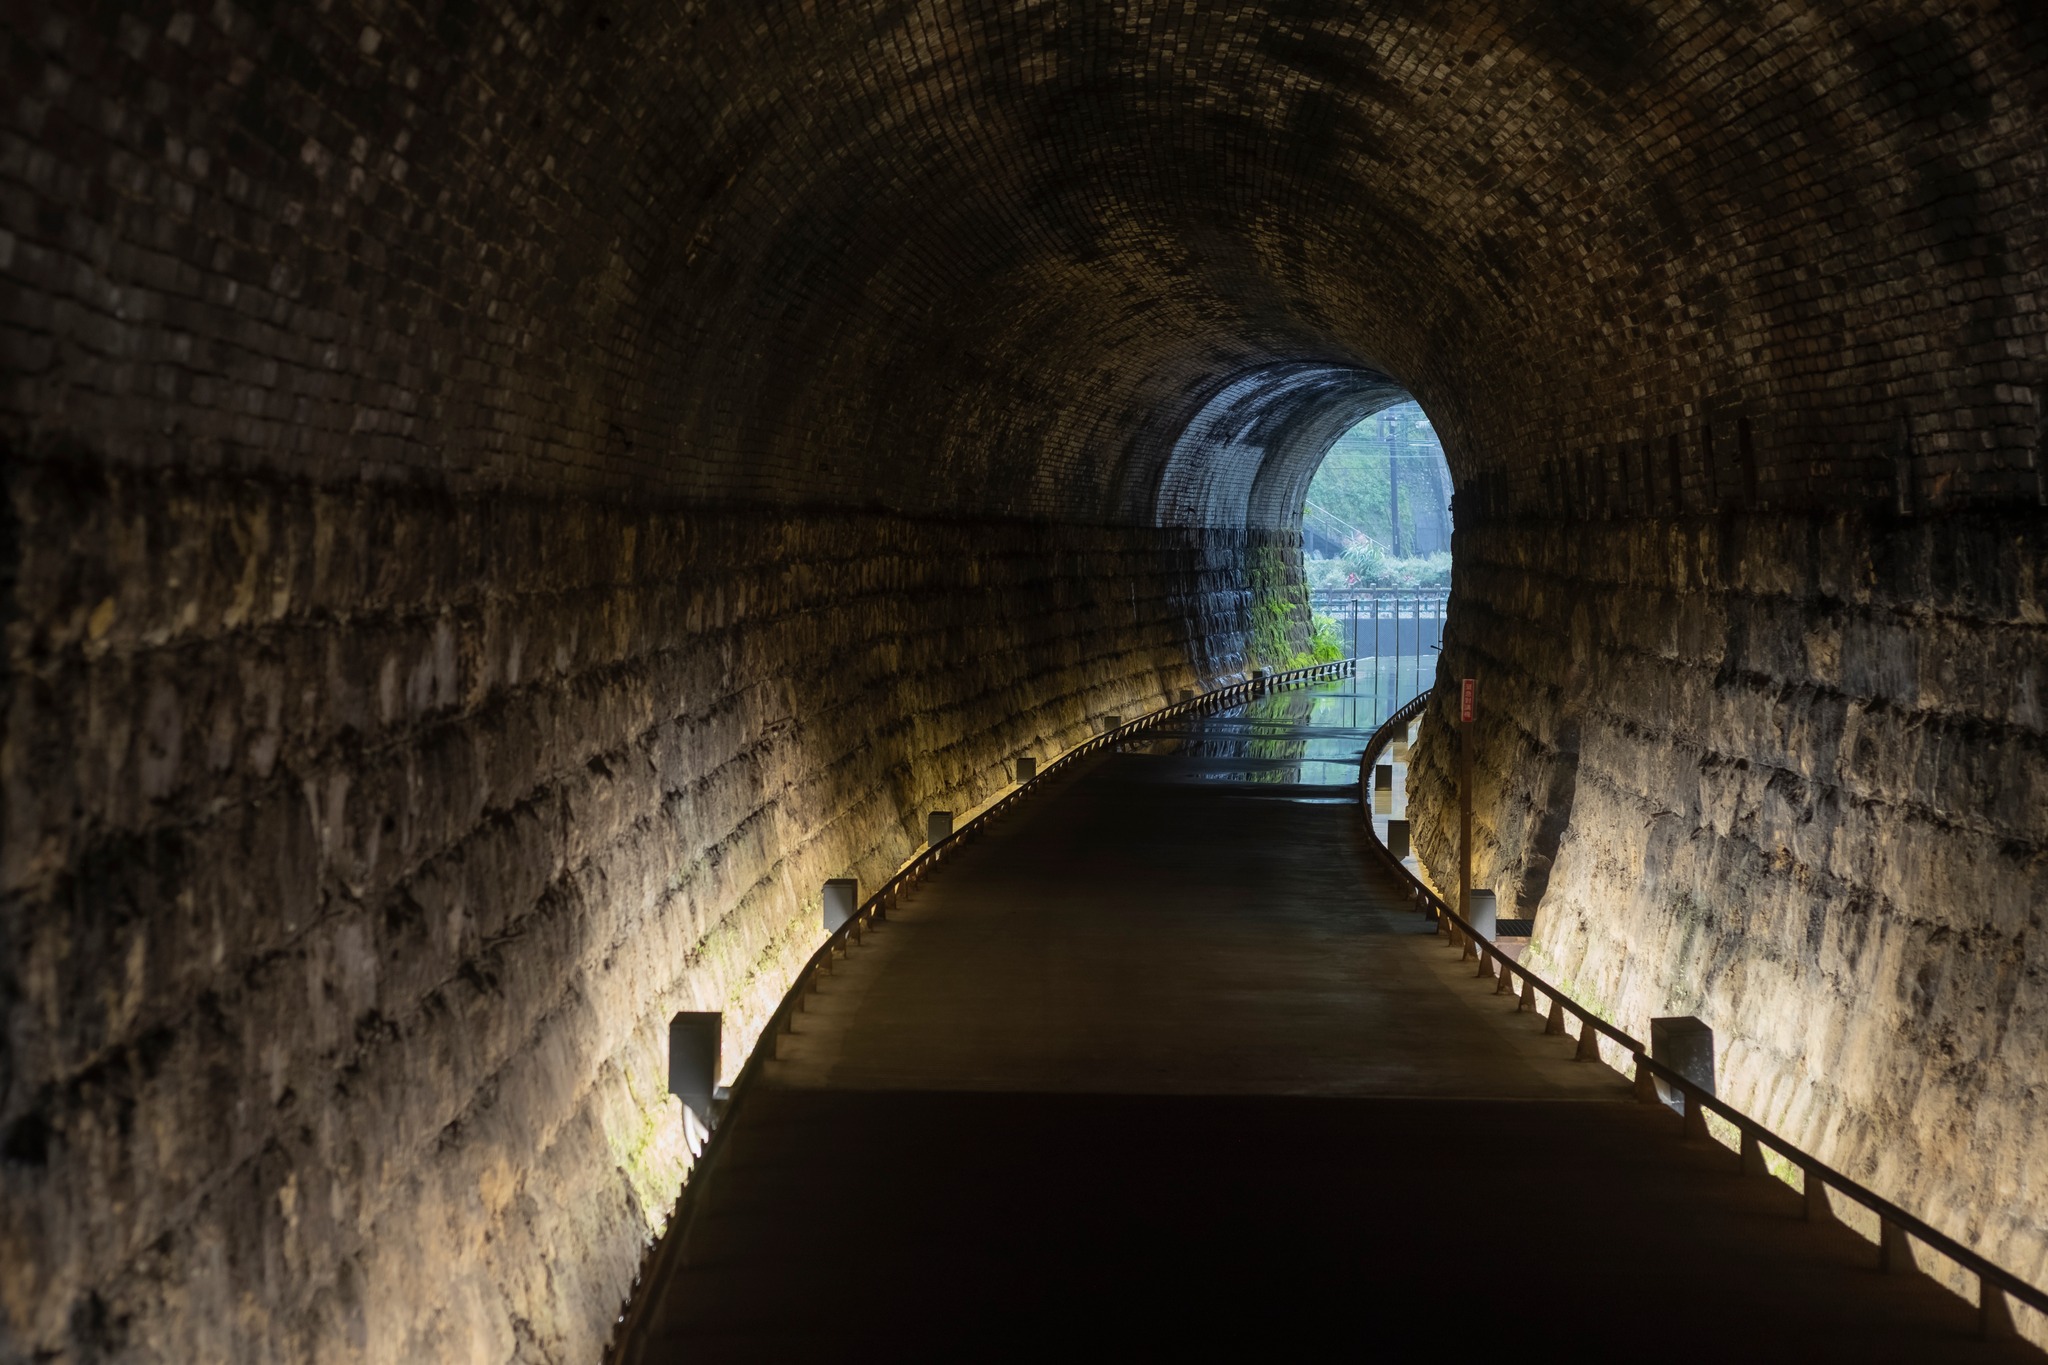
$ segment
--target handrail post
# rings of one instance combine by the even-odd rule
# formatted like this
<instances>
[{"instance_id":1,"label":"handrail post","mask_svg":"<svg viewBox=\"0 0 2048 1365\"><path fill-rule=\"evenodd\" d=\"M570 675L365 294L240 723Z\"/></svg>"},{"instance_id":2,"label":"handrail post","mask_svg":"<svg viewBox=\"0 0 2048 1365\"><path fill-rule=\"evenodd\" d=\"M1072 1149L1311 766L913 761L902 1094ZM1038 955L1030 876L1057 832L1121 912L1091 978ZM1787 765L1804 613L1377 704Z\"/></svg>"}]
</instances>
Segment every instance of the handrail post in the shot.
<instances>
[{"instance_id":1,"label":"handrail post","mask_svg":"<svg viewBox=\"0 0 2048 1365\"><path fill-rule=\"evenodd\" d=\"M1885 1273L1896 1274L1911 1273L1917 1269L1911 1250L1909 1237L1905 1229L1888 1218L1880 1215L1879 1269Z\"/></svg>"},{"instance_id":2,"label":"handrail post","mask_svg":"<svg viewBox=\"0 0 2048 1365\"><path fill-rule=\"evenodd\" d=\"M1581 1029L1575 1054L1575 1061L1589 1061L1598 1062L1602 1060L1598 1044L1599 1033L1590 1016L1580 1016Z\"/></svg>"},{"instance_id":3,"label":"handrail post","mask_svg":"<svg viewBox=\"0 0 2048 1365\"><path fill-rule=\"evenodd\" d=\"M1995 1340L2012 1339L2018 1335L2011 1313L2008 1298L2004 1290L1979 1274L1979 1332L1984 1338Z\"/></svg>"},{"instance_id":4,"label":"handrail post","mask_svg":"<svg viewBox=\"0 0 2048 1365\"><path fill-rule=\"evenodd\" d=\"M1662 1102L1655 1077L1649 1066L1646 1055L1639 1052L1634 1054L1635 1070L1632 1087L1632 1095L1637 1102L1645 1104L1658 1104Z\"/></svg>"},{"instance_id":5,"label":"handrail post","mask_svg":"<svg viewBox=\"0 0 2048 1365\"><path fill-rule=\"evenodd\" d=\"M1710 1140L1710 1135L1706 1121L1706 1109L1703 1093L1688 1082L1681 1087L1682 1091L1684 1110L1683 1136L1687 1139Z\"/></svg>"},{"instance_id":6,"label":"handrail post","mask_svg":"<svg viewBox=\"0 0 2048 1365\"><path fill-rule=\"evenodd\" d=\"M1740 1154L1741 1172L1746 1175L1768 1175L1768 1165L1765 1159L1762 1145L1754 1132L1746 1127L1742 1130Z\"/></svg>"},{"instance_id":7,"label":"handrail post","mask_svg":"<svg viewBox=\"0 0 2048 1365\"><path fill-rule=\"evenodd\" d=\"M1832 1223L1837 1221L1826 1192L1826 1181L1813 1167L1803 1167L1804 1204L1806 1221L1817 1223Z\"/></svg>"},{"instance_id":8,"label":"handrail post","mask_svg":"<svg viewBox=\"0 0 2048 1365\"><path fill-rule=\"evenodd\" d=\"M1564 1002L1561 997L1553 996L1551 1010L1543 1032L1546 1036L1566 1034Z\"/></svg>"}]
</instances>

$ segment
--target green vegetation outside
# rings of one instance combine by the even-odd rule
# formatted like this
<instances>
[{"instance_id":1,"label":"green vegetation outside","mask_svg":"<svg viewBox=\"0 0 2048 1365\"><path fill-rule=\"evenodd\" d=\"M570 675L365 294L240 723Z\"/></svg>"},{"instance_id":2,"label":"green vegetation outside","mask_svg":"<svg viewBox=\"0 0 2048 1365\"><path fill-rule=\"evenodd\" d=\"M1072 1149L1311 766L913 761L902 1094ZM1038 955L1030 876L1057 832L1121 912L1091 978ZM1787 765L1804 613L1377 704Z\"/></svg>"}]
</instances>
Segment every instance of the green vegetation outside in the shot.
<instances>
[{"instance_id":1,"label":"green vegetation outside","mask_svg":"<svg viewBox=\"0 0 2048 1365\"><path fill-rule=\"evenodd\" d=\"M1369 543L1349 547L1341 557L1304 556L1304 575L1311 592L1364 588L1424 589L1450 587L1451 555L1447 552L1395 559Z\"/></svg>"},{"instance_id":2,"label":"green vegetation outside","mask_svg":"<svg viewBox=\"0 0 2048 1365\"><path fill-rule=\"evenodd\" d=\"M1334 443L1309 487L1304 514L1304 575L1311 591L1369 588L1424 589L1449 587L1449 473L1435 431L1417 404L1409 401L1363 419Z\"/></svg>"}]
</instances>

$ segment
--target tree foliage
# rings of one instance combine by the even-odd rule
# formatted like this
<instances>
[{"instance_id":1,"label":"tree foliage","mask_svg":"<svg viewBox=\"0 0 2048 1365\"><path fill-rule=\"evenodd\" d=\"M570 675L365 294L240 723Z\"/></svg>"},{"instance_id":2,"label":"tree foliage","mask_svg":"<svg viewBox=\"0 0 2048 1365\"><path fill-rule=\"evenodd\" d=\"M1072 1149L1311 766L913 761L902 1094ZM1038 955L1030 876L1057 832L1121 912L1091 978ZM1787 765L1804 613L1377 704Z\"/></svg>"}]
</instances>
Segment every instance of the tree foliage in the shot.
<instances>
[{"instance_id":1,"label":"tree foliage","mask_svg":"<svg viewBox=\"0 0 2048 1365\"><path fill-rule=\"evenodd\" d=\"M1366 546L1362 552L1356 546L1341 557L1305 556L1304 563L1306 581L1311 591L1376 588L1416 589L1447 588L1450 582L1451 556L1446 552L1422 556L1397 558L1386 555L1375 547Z\"/></svg>"},{"instance_id":2,"label":"tree foliage","mask_svg":"<svg viewBox=\"0 0 2048 1365\"><path fill-rule=\"evenodd\" d=\"M1449 477L1440 446L1419 406L1410 402L1367 418L1337 439L1311 483L1309 523L1323 533L1314 543L1327 545L1332 537L1345 546L1339 557L1309 553L1304 564L1310 589L1449 587ZM1392 518L1398 502L1399 526ZM1389 481L1398 474L1398 491Z\"/></svg>"},{"instance_id":3,"label":"tree foliage","mask_svg":"<svg viewBox=\"0 0 2048 1365\"><path fill-rule=\"evenodd\" d=\"M1308 501L1350 527L1328 528L1347 540L1353 530L1364 533L1391 550L1432 552L1448 548L1449 518L1447 506L1449 482L1440 447L1419 406L1409 402L1366 418L1335 442L1310 485ZM1399 479L1399 532L1392 519L1394 495L1389 476L1397 471Z\"/></svg>"}]
</instances>

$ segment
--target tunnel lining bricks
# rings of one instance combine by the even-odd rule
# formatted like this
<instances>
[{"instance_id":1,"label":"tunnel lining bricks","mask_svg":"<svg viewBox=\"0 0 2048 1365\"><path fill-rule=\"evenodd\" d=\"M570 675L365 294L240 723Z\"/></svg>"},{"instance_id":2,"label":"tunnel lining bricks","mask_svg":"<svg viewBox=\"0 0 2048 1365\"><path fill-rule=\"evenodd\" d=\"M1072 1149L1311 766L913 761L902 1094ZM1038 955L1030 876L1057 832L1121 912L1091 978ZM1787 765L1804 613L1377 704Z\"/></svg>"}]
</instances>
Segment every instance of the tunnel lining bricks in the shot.
<instances>
[{"instance_id":1,"label":"tunnel lining bricks","mask_svg":"<svg viewBox=\"0 0 2048 1365\"><path fill-rule=\"evenodd\" d=\"M2006 1188L2041 1150L2026 1124L2039 992L2025 969L2030 907L2041 899L2048 831L2048 736L2021 689L2048 653L2048 548L2040 519L2019 510L1998 518L1913 520L1776 516L1610 525L1591 531L1523 524L1461 525L1455 571L1465 606L1446 655L1495 682L1496 724L1481 733L1479 860L1495 884L1518 883L1541 810L1556 725L1571 716L1583 726L1572 824L1538 916L1537 959L1622 1023L1694 1007L1731 1038L1730 1090L1749 1110L1838 1167L1929 1212L1934 1223L2012 1265L2032 1265L2043 1235L2040 1210L2014 1201L1983 1204L1983 1188ZM1426 813L1448 789L1440 748L1423 745L1415 804ZM1440 875L1453 852L1440 834L1418 842ZM1921 1049L1946 1039L1956 1052L1919 1075ZM1996 1144L1955 1137L1988 1124L2006 1135ZM1983 665L1964 674L1948 667L1961 650ZM1800 568L1793 547L1823 547Z\"/></svg>"},{"instance_id":2,"label":"tunnel lining bricks","mask_svg":"<svg viewBox=\"0 0 2048 1365\"><path fill-rule=\"evenodd\" d=\"M357 87L332 110L320 111L317 99L288 101L282 88L274 97L286 108L263 110L275 120L252 167L192 154L208 145L194 130L172 126L155 145L150 119L130 117L99 136L118 149L140 202L161 201L176 223L203 221L217 203L247 218L237 228L238 309L263 323L240 356L224 335L218 343L227 359L219 372L207 364L216 343L206 328L220 318L189 308L214 261L178 260L181 236L148 241L130 224L106 243L108 260L77 258L75 245L38 229L33 213L16 214L8 248L22 278L63 276L71 263L97 279L112 265L139 317L176 318L184 338L146 359L163 374L129 392L116 391L120 377L104 369L93 376L109 412L123 413L123 457L150 459L162 418L178 407L143 394L204 396L213 404L252 379L284 385L278 394L250 392L247 412L232 401L219 411L239 413L224 426L211 419L203 427L249 448L273 448L302 472L334 472L330 454L318 454L284 422L292 401L313 401L330 413L345 413L349 405L331 366L315 362L294 378L298 358L279 372L276 358L296 333L309 342L305 360L339 341L352 357L378 357L372 388L379 407L364 444L374 446L364 466L382 475L432 461L424 432L445 414L476 413L522 388L511 376L541 332L534 320L563 299L568 281L544 273L540 262L554 259L566 270L583 269L603 251L581 235L570 205L602 198L589 194L595 170L572 166L564 139L580 131L587 152L592 125L618 135L646 109L613 110L583 94L569 100L552 97L532 72L504 73L503 89L491 90L436 55L443 44L463 40L459 27L440 32L414 27L408 16L365 17L345 8L319 18L288 9L278 46L306 59L294 74L307 83L322 77ZM1520 51L1494 20L1470 30L1497 39L1485 70L1516 93L1498 152L1514 145L1570 147L1589 175L1635 186L1645 164L1702 198L1729 194L1742 230L1729 278L1699 290L1671 280L1672 335L1690 344L1713 336L1705 320L1720 316L1736 336L1716 341L1713 355L1678 360L1681 376L1722 359L1756 366L1764 353L1783 356L1785 373L1804 386L1820 385L1819 338L1777 335L1827 291L1846 297L1856 311L1843 325L1858 334L1887 335L1881 323L1910 306L1911 264L1924 254L1958 275L1953 297L1922 306L1950 310L1962 321L1959 357L1982 370L1989 387L1963 401L2000 431L2038 425L2039 406L2027 400L2034 374L2002 344L2027 332L2027 319L1997 311L1983 264L2039 268L2041 242L2023 220L1989 233L1965 212L1971 203L1988 204L1998 186L2025 183L2029 162L2017 97L2025 81L2000 81L2001 74L2033 49L2000 30L1996 12L1968 22L1956 16L1926 21L1927 32L1893 52L1891 36L1849 33L1823 6L1811 19L1838 38L1852 59L1835 80L1815 86L1799 25L1784 17L1751 26L1712 16L1668 14L1652 22L1635 74L1619 73L1623 86L1646 97L1630 136L1618 127L1599 136L1571 124L1575 103L1593 94L1568 69L1551 74ZM380 274L335 298L323 261L343 233L399 220L431 226L476 218L419 193L420 177L445 172L431 183L445 186L464 182L443 164L459 144L472 161L461 168L535 222L536 240L501 244L478 237L471 278L452 284L447 297L460 298L466 289L507 300L498 318L482 329L491 339L460 368L493 381L497 399L438 393L422 403L423 380L434 369L420 343L392 334L366 346L339 304L357 297L377 297L373 284L408 306L419 306L429 263L369 232L366 266ZM663 23L627 6L605 33L587 31L588 16L479 14L475 34L505 33L518 51L556 51L586 82L609 63L639 75L672 52L686 36L734 59L777 52L775 70L798 70L845 37L838 24L809 25L788 14L713 34L692 13ZM115 85L147 75L164 83L172 98L198 99L222 54L255 42L261 31L251 19L231 10L220 16L126 16L117 43L108 48L83 24L56 24L45 31L44 59L63 76L56 88L81 102L94 80ZM1933 157L1967 152L1970 174L1949 199L1921 202L1909 195L1899 204L1889 259L1836 262L1800 235L1829 220L1820 191L1829 185L1814 160L1827 146L1844 141L1844 127L1866 125L1876 132L1876 146L1916 173ZM1880 389L1897 393L1927 427L1933 445L1919 456L1929 481L1945 482L1946 496L2010 497L2022 482L2038 497L2038 469L2030 449L1978 445L1934 399L1945 390L1898 355L1873 350L1827 380L1856 399ZM585 431L576 430L583 404L563 404L545 424L562 438L554 448L504 431L499 475L540 481L566 471L615 464L626 479L662 480L663 401L638 392L627 396L616 442L608 419ZM102 287L75 300L33 290L19 296L21 331L9 334L27 350L20 375L39 375L73 334L110 342L119 330ZM1780 124L1793 113L1810 114L1812 145L1767 166L1755 138L1702 128L1691 103L1718 76L1733 79ZM1466 67L1443 34L1417 23L1377 23L1316 28L1332 40L1400 48L1391 79L1448 79ZM910 44L892 47L904 71L953 95L998 79L968 61L948 70L966 16L950 14ZM1415 388L1452 429L1453 458L1462 474L1470 474L1461 446L1476 452L1515 447L1508 429L1472 430L1473 411L1447 399L1454 387L1421 363ZM788 129L786 112L765 96L723 113L697 159L730 157L737 130L756 121ZM1676 205L1629 202L1616 230L1653 242L1679 218ZM643 168L632 167L619 180L639 196L617 217L637 231L654 216L656 191ZM276 278L253 269L253 254L271 244L267 225L283 221L293 230L278 247L305 246ZM620 335L658 347L667 345L653 318L627 315L618 287L600 290L605 307L619 310ZM1186 42L1181 26L1224 43L1223 27L1201 16L1172 11L1159 17L1157 40ZM829 86L832 110L881 96L880 74L873 69ZM1742 192L1741 176L1756 175L1787 190L1781 227L1759 219L1761 195ZM38 162L19 173L17 183L34 198L57 199L78 186L57 181L52 167ZM1553 197L1568 206L1584 199L1569 163L1546 151L1529 162L1560 178ZM1806 405L1788 391L1772 393L1765 404L1775 416L1834 422L1827 404ZM1233 34L1225 44L1236 67L1256 88L1270 57ZM1926 123L1928 88L1952 90L1971 117ZM1578 328L1594 328L1604 341L1611 324L1582 308L1552 307L1533 311ZM772 210L765 186L734 186L734 215ZM1548 34L1541 49L1555 60L1577 42L1598 44L1591 30L1577 38ZM1703 251L1695 228L1675 237L1668 249L1679 260ZM1610 288L1623 275L1620 266L1594 253L1596 282ZM934 107L920 95L897 111L905 121L933 119ZM1544 90L1546 80L1560 80L1570 98L1541 103L1528 97ZM1021 187L1005 182L993 193L1004 203L1027 202ZM1585 440L1577 420L1558 427L1558 440L1569 445ZM386 81L407 93L386 108L375 97ZM538 129L506 117L508 108L537 110ZM813 123L787 155L823 136L824 122ZM991 164L990 153L950 144L979 167ZM39 379L10 400L32 409ZM1673 78L1645 86L1640 75L1654 65ZM70 116L64 97L50 101L45 117ZM1046 443L1068 461L1081 453L1063 440ZM1361 348L1403 361L1399 347L1382 344ZM1958 255L1947 244L1961 231L1970 252ZM1653 340L1659 333L1646 316L1632 322ZM330 445L345 422L327 428L317 444ZM1507 234L1496 211L1477 220ZM1849 446L1862 440L1851 423L1842 425ZM376 45L360 46L366 28L379 32ZM899 44L900 31L884 29L878 37ZM441 264L460 264L462 252L443 254ZM1030 51L1032 36L1021 30L1012 35ZM1586 246L1576 226L1566 246ZM1689 127L1697 146L1671 133ZM1636 364L1653 373L1656 362L1647 355ZM1987 308L1995 315L1971 319L1969 311ZM801 467L781 467L777 467L801 481ZM1927 326L1921 333L1942 336L1943 326ZM450 131L428 132L435 117ZM703 114L720 113L706 100ZM1051 54L1067 51L1054 39ZM203 425L187 424L196 439Z\"/></svg>"},{"instance_id":3,"label":"tunnel lining bricks","mask_svg":"<svg viewBox=\"0 0 2048 1365\"><path fill-rule=\"evenodd\" d=\"M1533 482L1520 485L1519 503L1503 492L1517 486L1496 471L1467 479L1464 489L1467 513L1489 520L1513 521L1537 512L1577 520L1670 519L1700 514L1791 511L1823 515L1849 509L1909 517L1980 507L1991 510L2048 506L2048 479L1996 480L1982 493L1934 497L1926 490L1910 429L1871 453L1815 457L1797 478L1779 461L1760 455L1756 424L1743 415L1735 420L1734 456L1717 455L1713 423L1702 424L1690 447L1676 430L1664 437L1664 472L1656 473L1652 439L1594 446L1536 465ZM2040 456L2029 451L2029 474Z\"/></svg>"},{"instance_id":4,"label":"tunnel lining bricks","mask_svg":"<svg viewBox=\"0 0 2048 1365\"><path fill-rule=\"evenodd\" d=\"M960 6L917 11L915 32L848 9L621 4L516 14L494 2L433 12L334 6L124 6L119 17L31 0L16 53L20 99L0 119L0 422L75 439L79 464L177 465L480 496L623 497L994 518L1037 515L1100 529L1150 505L1163 451L1132 428L1222 375L1281 356L1384 367L1428 404L1463 488L1501 478L1500 516L1568 453L1727 423L1726 395L1757 423L1765 495L1781 508L1850 497L1832 473L1904 444L1924 512L2039 495L2041 313L2014 307L2048 260L2035 185L2048 41L2017 6L1918 15L1901 33L1866 19L1878 6L1797 3L1752 19L1705 7L1667 6L1619 57L1599 14L1547 27L1468 7L1295 27L1356 67L1356 83L1332 88L1222 6L1161 5L1142 35L1099 20L1062 36ZM1194 533L1155 555L1192 581L1186 647L1205 667L1229 665L1245 594L1229 536ZM1106 709L1143 671L1094 684L1084 648L1055 709ZM540 593L564 559L544 545L491 569ZM551 1305L525 1263L505 1296L548 1331ZM1296 137L1312 91L1332 137L1319 148ZM728 619L730 600L664 622L685 630ZM1070 605L1092 623L1111 607L1076 589ZM1089 191L1082 171L1107 167L1115 192ZM1189 112L1225 91L1230 120ZM1689 513L1720 505L1695 487Z\"/></svg>"},{"instance_id":5,"label":"tunnel lining bricks","mask_svg":"<svg viewBox=\"0 0 2048 1365\"><path fill-rule=\"evenodd\" d=\"M1189 647L1239 649L1246 603L1231 585L1243 532L1208 543L1188 532L859 521L472 500L452 519L447 499L118 472L100 500L68 501L69 471L40 467L56 488L18 480L10 490L46 536L28 548L20 591L51 606L45 635L13 632L14 736L71 753L68 780L10 804L5 916L30 968L10 1026L17 1078L6 1123L47 1112L58 1149L38 1194L9 1208L48 1227L43 1284L60 1314L88 1294L138 1331L185 1330L203 1355L314 1349L328 1295L352 1276L404 1278L408 1248L439 1244L407 1221L443 1211L446 1191L409 1213L407 1190L503 1160L543 1181L552 1144L600 1167L575 1173L610 1230L571 1216L563 1245L595 1244L588 1300L558 1304L569 1339L599 1340L631 1272L638 1221L593 1128L607 1105L585 1087L567 1108L555 1093L564 1060L594 1036L617 1039L570 1069L612 1083L639 1063L634 1031L683 994L757 1015L800 948L801 886L847 868L877 878L916 842L906 825L933 800L979 800L1019 747L1089 734L1092 715L1189 682ZM238 1239L304 1267L261 1340L236 1341L226 1309L160 1323L164 1277L201 1301L227 1287L151 1248L221 1235L231 1219ZM50 986L139 946L149 989L105 1010L84 976L60 1024ZM163 683L179 688L164 733L109 733L100 721ZM248 1210L249 1206L346 1196L339 1224L301 1217L296 1242ZM348 814L321 857L302 778L325 803L330 774L351 780ZM510 1194L497 1208L507 1261L456 1254L467 1276L524 1275ZM801 688L807 763L776 779L787 696ZM47 911L113 848L135 850L97 875L89 919ZM732 567L731 541L762 538L806 551L779 564ZM311 678L322 695L247 704L250 668L257 688ZM508 686L504 666L520 634L545 677ZM971 562L983 587L967 597L923 585ZM346 1089L311 1140L292 1136L336 1082ZM86 1198L85 1189L129 1192L134 1221ZM260 566L284 585L252 609L248 575ZM683 963L725 937L696 971L651 971L649 954ZM371 1325L426 1346L427 1318ZM1094 593L1105 578L1145 585L1141 598ZM46 979L59 938L84 957ZM159 572L121 577L146 541ZM145 1147L122 1126L127 1112L147 1115ZM134 775L148 761L166 770L144 794ZM319 546L363 549L359 560L320 559ZM229 1120L235 1106L266 1118L245 1131ZM467 546L437 545L451 524Z\"/></svg>"}]
</instances>

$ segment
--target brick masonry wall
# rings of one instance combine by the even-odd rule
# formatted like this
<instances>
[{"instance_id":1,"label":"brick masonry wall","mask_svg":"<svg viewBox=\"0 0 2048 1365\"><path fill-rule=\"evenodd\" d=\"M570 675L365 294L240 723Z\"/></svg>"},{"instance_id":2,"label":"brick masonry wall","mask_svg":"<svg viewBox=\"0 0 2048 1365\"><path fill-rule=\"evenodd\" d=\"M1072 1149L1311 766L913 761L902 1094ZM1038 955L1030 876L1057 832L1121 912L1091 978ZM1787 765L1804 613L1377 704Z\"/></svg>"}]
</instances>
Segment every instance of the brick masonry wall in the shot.
<instances>
[{"instance_id":1,"label":"brick masonry wall","mask_svg":"<svg viewBox=\"0 0 2048 1365\"><path fill-rule=\"evenodd\" d=\"M9 639L3 897L7 1198L0 1206L8 1349L202 1360L593 1358L686 1165L677 1106L664 1099L666 1018L681 1007L727 1010L730 1069L818 937L818 883L847 873L875 886L919 845L925 810L969 807L1007 783L1015 754L1041 755L1170 697L1243 645L1242 536L761 511L653 508L101 470L44 461L17 466L10 505L24 527Z\"/></svg>"},{"instance_id":2,"label":"brick masonry wall","mask_svg":"<svg viewBox=\"0 0 2048 1365\"><path fill-rule=\"evenodd\" d=\"M0 1100L5 1333L151 1355L587 1358L681 1158L645 1128L651 1018L680 999L756 1000L792 953L801 895L824 872L888 865L920 804L967 799L1026 736L1058 734L1294 637L1291 494L1335 421L1405 388L1443 432L1466 524L1560 523L1528 561L1532 592L1594 600L1630 630L1667 609L1668 566L1614 588L1613 518L1780 527L1755 542L1799 583L1853 579L1855 517L1994 527L2041 516L2048 29L2038 4L1804 0L1765 4L1150 0L1129 4L423 0L16 0L0 28L0 430L9 472L5 1048ZM1592 715L1631 715L1603 633L1567 666L1503 617L1498 662L1533 699L1570 677ZM1991 686L1996 606L1953 617L1934 569L1898 584L1895 618L1957 648L1956 687ZM1564 819L1498 822L1529 896L1587 897ZM1660 721L1741 762L1778 752L1767 733L1723 732L1704 645ZM1453 635L1473 643L1522 588L1462 579ZM1958 811L2001 810L2032 791L2030 770L1977 770ZM1586 752L1603 731L1531 703L1528 742ZM1756 675L1803 687L1835 665L1781 643ZM1577 801L1578 763L1518 780L1547 812ZM1905 711L1876 719L1903 785L1917 780ZM1939 1055L1909 1031L1884 1036L1898 1073ZM1850 611L1824 592L1784 591L1821 620ZM1752 591L1697 582L1716 612Z\"/></svg>"},{"instance_id":3,"label":"brick masonry wall","mask_svg":"<svg viewBox=\"0 0 2048 1365\"><path fill-rule=\"evenodd\" d=\"M2048 1157L2036 1062L2048 1048L2048 990L2038 949L2048 873L2048 521L2031 514L1910 521L1888 516L1633 519L1571 527L1533 522L1460 528L1447 672L1483 679L1475 764L1475 879L1537 919L1529 964L1644 1039L1652 1016L1698 1014L1717 1030L1722 1095L1818 1155L2037 1282L2048 1273L2048 1208L2028 1173ZM1433 705L1418 752L1423 857L1456 884L1450 698Z\"/></svg>"},{"instance_id":4,"label":"brick masonry wall","mask_svg":"<svg viewBox=\"0 0 2048 1365\"><path fill-rule=\"evenodd\" d=\"M1053 750L1200 680L1189 639L1230 654L1246 628L1240 538L733 510L697 512L179 477L34 465L15 471L13 516L34 529L16 569L4 779L8 1198L0 1208L0 1258L11 1349L113 1349L176 1359L592 1359L683 1170L679 1115L664 1098L666 1019L676 1008L729 1010L732 1066L817 936L817 883L847 873L877 885L919 844L924 809L971 806L1007 782L1012 756Z\"/></svg>"},{"instance_id":5,"label":"brick masonry wall","mask_svg":"<svg viewBox=\"0 0 2048 1365\"><path fill-rule=\"evenodd\" d=\"M2048 31L2037 4L1483 5L933 3L893 9L774 0L741 10L676 0L515 7L500 0L187 5L181 0L23 0L9 14L10 101L0 116L0 409L41 431L90 430L94 448L121 461L276 468L320 479L425 477L457 487L586 488L967 513L1149 520L1186 421L1230 378L1279 362L1370 367L1394 376L1430 409L1462 487L1490 475L1533 497L1565 462L1615 462L1715 433L1724 467L1746 422L1758 496L1777 506L1830 506L1900 485L1923 508L2041 498L2043 200Z\"/></svg>"}]
</instances>

